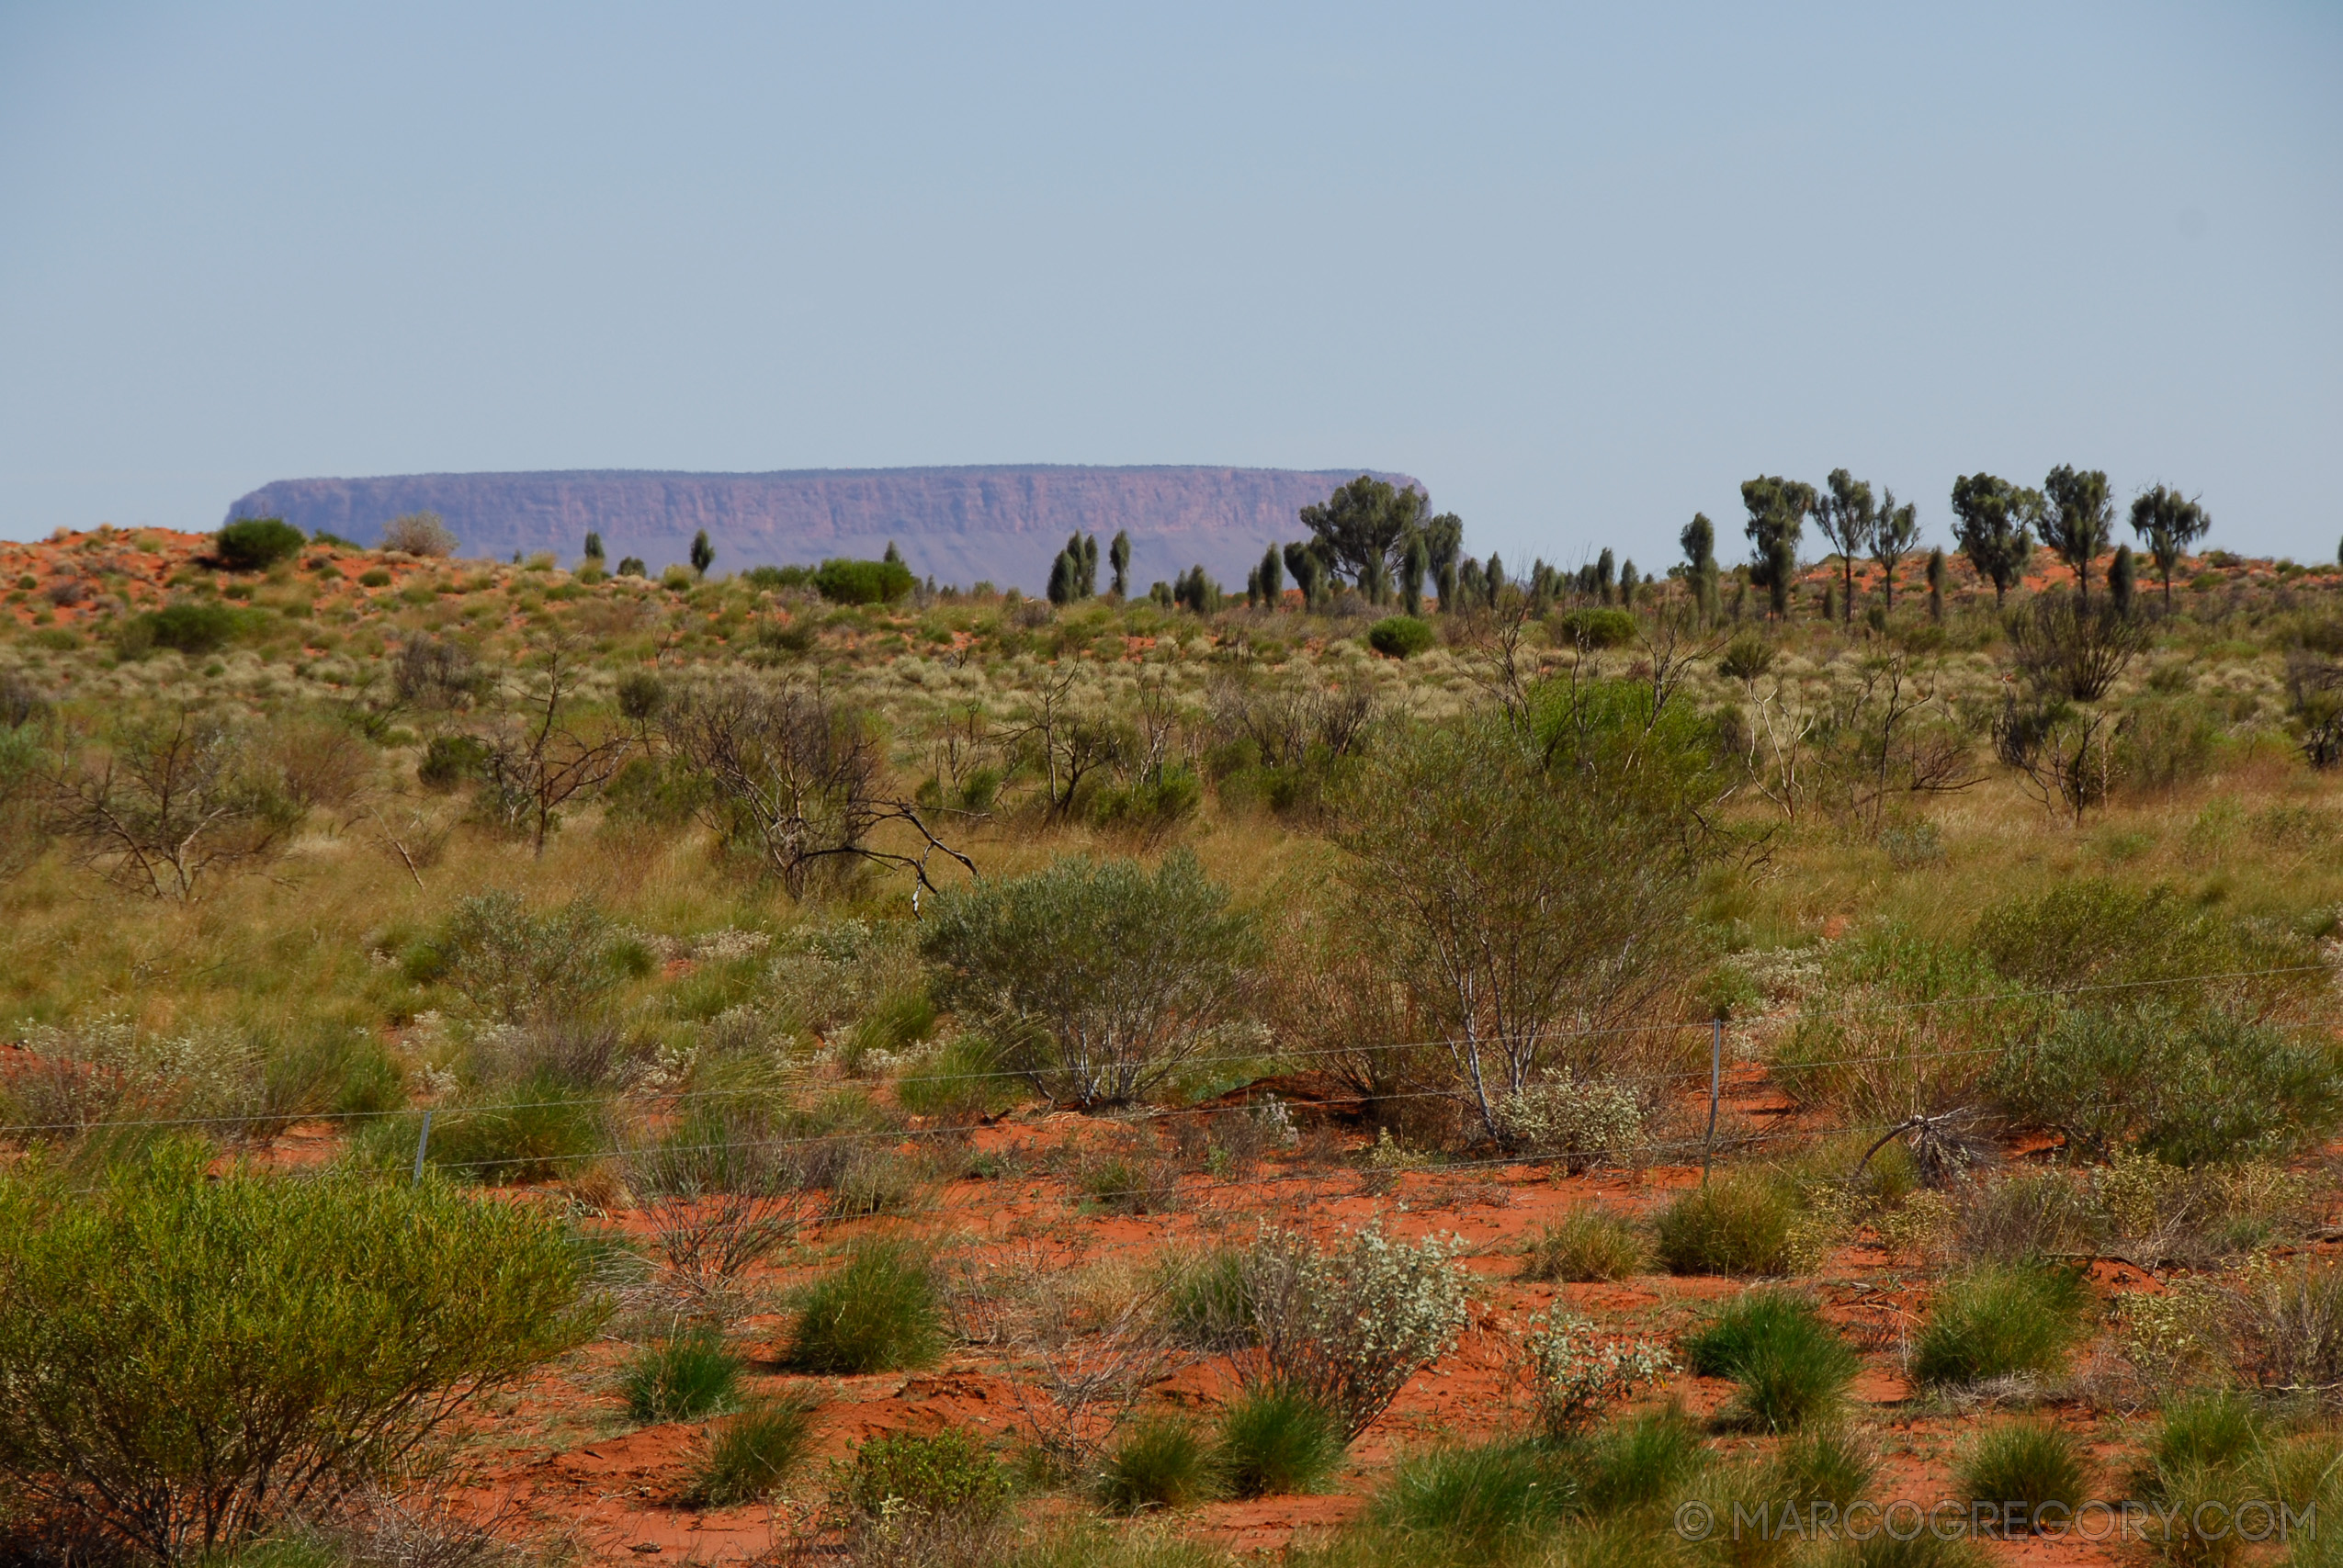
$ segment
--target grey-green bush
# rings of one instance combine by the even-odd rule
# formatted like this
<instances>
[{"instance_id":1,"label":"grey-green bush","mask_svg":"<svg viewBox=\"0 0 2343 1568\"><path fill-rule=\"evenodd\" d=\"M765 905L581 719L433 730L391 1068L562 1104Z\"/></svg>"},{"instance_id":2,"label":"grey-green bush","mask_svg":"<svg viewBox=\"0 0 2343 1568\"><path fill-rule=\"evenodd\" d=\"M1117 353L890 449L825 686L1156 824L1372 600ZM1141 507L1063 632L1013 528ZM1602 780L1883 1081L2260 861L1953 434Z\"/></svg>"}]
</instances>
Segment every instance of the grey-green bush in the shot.
<instances>
[{"instance_id":1,"label":"grey-green bush","mask_svg":"<svg viewBox=\"0 0 2343 1568\"><path fill-rule=\"evenodd\" d=\"M1085 1106L1132 1101L1158 1086L1228 1023L1248 990L1262 947L1257 925L1183 849L1168 855L1152 873L1135 861L1062 859L1042 872L945 891L922 929L922 953L937 970L936 999L1013 1045L1004 1054L1042 1092Z\"/></svg>"},{"instance_id":2,"label":"grey-green bush","mask_svg":"<svg viewBox=\"0 0 2343 1568\"><path fill-rule=\"evenodd\" d=\"M2223 1010L2189 1010L2160 1002L2117 1008L2067 1010L2038 1035L2014 1045L1997 1064L1988 1081L1991 1091L2017 1123L2061 1133L2071 1149L2097 1159L2124 1149L2145 1153L2174 1166L2282 1155L2323 1142L2343 1116L2343 1055L2331 1042L2290 1040L2277 1029L2242 1020Z\"/></svg>"},{"instance_id":3,"label":"grey-green bush","mask_svg":"<svg viewBox=\"0 0 2343 1568\"><path fill-rule=\"evenodd\" d=\"M875 1437L857 1446L853 1460L833 1481L832 1500L863 1519L956 1515L977 1520L999 1515L1011 1496L1009 1478L981 1442L963 1429L947 1428L933 1434L895 1433Z\"/></svg>"}]
</instances>

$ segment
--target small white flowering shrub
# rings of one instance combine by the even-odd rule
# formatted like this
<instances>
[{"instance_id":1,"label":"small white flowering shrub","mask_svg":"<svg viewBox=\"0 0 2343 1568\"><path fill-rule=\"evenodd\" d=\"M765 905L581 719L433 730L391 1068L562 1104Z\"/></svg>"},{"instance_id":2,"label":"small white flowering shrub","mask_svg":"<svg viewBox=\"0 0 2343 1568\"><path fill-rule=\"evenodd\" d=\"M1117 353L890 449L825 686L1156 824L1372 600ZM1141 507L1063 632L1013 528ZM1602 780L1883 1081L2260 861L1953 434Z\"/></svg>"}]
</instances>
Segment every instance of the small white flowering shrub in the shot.
<instances>
[{"instance_id":1,"label":"small white flowering shrub","mask_svg":"<svg viewBox=\"0 0 2343 1568\"><path fill-rule=\"evenodd\" d=\"M1356 1232L1321 1251L1297 1232L1264 1227L1244 1258L1244 1282L1258 1343L1239 1358L1238 1373L1244 1382L1301 1391L1336 1414L1348 1439L1366 1429L1412 1376L1452 1348L1466 1321L1469 1281L1454 1260L1466 1247L1459 1239L1432 1237L1412 1244L1391 1238L1378 1227Z\"/></svg>"},{"instance_id":2,"label":"small white flowering shrub","mask_svg":"<svg viewBox=\"0 0 2343 1568\"><path fill-rule=\"evenodd\" d=\"M1577 1079L1567 1070L1558 1077L1533 1085L1502 1100L1498 1108L1499 1131L1508 1145L1534 1153L1562 1156L1568 1169L1577 1173L1603 1159L1623 1156L1643 1143L1643 1111L1633 1092L1613 1080Z\"/></svg>"},{"instance_id":3,"label":"small white flowering shrub","mask_svg":"<svg viewBox=\"0 0 2343 1568\"><path fill-rule=\"evenodd\" d=\"M95 1124L128 1116L171 1115L219 1118L223 1135L238 1135L244 1118L261 1119L266 1108L263 1055L253 1038L223 1029L207 1028L168 1037L142 1032L126 1018L108 1014L66 1029L40 1024L28 1031L21 1043L29 1055L0 1086L0 1120L32 1129L17 1137L20 1142L50 1141Z\"/></svg>"},{"instance_id":4,"label":"small white flowering shrub","mask_svg":"<svg viewBox=\"0 0 2343 1568\"><path fill-rule=\"evenodd\" d=\"M1600 1340L1589 1322L1559 1312L1533 1317L1522 1350L1536 1418L1548 1436L1560 1438L1580 1430L1604 1407L1628 1398L1641 1389L1657 1383L1677 1369L1674 1355L1661 1343L1646 1339Z\"/></svg>"}]
</instances>

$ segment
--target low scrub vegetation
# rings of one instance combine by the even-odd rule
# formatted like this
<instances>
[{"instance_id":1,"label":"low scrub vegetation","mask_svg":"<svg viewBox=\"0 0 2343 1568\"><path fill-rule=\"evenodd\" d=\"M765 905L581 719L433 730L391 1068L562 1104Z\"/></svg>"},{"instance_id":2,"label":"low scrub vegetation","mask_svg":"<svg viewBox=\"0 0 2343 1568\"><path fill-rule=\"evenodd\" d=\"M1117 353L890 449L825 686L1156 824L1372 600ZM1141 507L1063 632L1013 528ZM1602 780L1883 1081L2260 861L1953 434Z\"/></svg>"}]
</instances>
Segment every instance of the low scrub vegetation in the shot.
<instances>
[{"instance_id":1,"label":"low scrub vegetation","mask_svg":"<svg viewBox=\"0 0 2343 1568\"><path fill-rule=\"evenodd\" d=\"M1912 1343L1913 1376L1926 1384L1962 1384L2010 1377L2052 1378L2065 1371L2070 1352L2085 1332L2085 1319L2094 1303L2088 1286L2077 1269L2040 1264L1985 1265L1951 1280L1930 1302L1928 1321Z\"/></svg>"},{"instance_id":2,"label":"low scrub vegetation","mask_svg":"<svg viewBox=\"0 0 2343 1568\"><path fill-rule=\"evenodd\" d=\"M1821 1317L1811 1298L1782 1290L1755 1290L1737 1297L1684 1343L1685 1360L1695 1372L1732 1379L1737 1386L1737 1399L1719 1416L1725 1425L1769 1432L1789 1431L1834 1416L1859 1365L1854 1352Z\"/></svg>"},{"instance_id":3,"label":"low scrub vegetation","mask_svg":"<svg viewBox=\"0 0 2343 1568\"><path fill-rule=\"evenodd\" d=\"M928 1365L942 1348L940 1318L929 1261L911 1247L879 1240L855 1246L843 1263L804 1289L798 1301L790 1348L791 1364L811 1373L856 1374Z\"/></svg>"},{"instance_id":4,"label":"low scrub vegetation","mask_svg":"<svg viewBox=\"0 0 2343 1568\"><path fill-rule=\"evenodd\" d=\"M241 1170L209 1178L204 1149L175 1142L113 1173L91 1201L36 1176L0 1176L0 1467L17 1498L50 1505L140 1551L170 1560L232 1548L277 1521L366 1480L390 1477L478 1394L512 1382L590 1336L601 1314L586 1292L583 1257L555 1224L525 1209L476 1201L432 1183L398 1188L336 1177L298 1181Z\"/></svg>"},{"instance_id":5,"label":"low scrub vegetation","mask_svg":"<svg viewBox=\"0 0 2343 1568\"><path fill-rule=\"evenodd\" d=\"M1366 1498L1353 1522L1285 1549L1296 1563L1972 1562L1974 1542L1683 1542L1680 1506L1839 1507L1915 1490L2008 1502L2089 1495L2056 1450L2140 1455L2123 1491L2187 1507L2270 1495L2337 1507L2331 1426L2343 1377L2343 1286L2318 1249L2333 1210L2343 821L2335 729L2343 577L2135 540L2157 582L2116 603L2108 565L2020 538L2067 505L1984 475L1962 481L1963 549L1933 559L1879 532L1901 513L1842 473L1810 497L1843 552L1801 568L1794 480L1751 481L1749 564L1716 558L1741 524L1695 520L1670 572L1474 558L1456 521L1363 480L1258 563L1241 600L1194 569L1154 594L1107 540L1055 541L1049 599L925 583L897 560L787 565L461 560L436 519L400 519L392 551L248 527L200 537L110 530L0 552L0 1556L529 1564L541 1519L432 1514L425 1480L441 1463L618 1538L651 1508L709 1507L711 1531L889 1565L1223 1564L1190 1516L1209 1500L1334 1488ZM544 1458L626 1423L678 1422L638 1487ZM2228 1562L2236 1548L2187 1529L2154 1543L2171 1562ZM1916 1388L1885 1433L1870 1396L1903 1373ZM1685 1416L1683 1373L1732 1382Z\"/></svg>"}]
</instances>

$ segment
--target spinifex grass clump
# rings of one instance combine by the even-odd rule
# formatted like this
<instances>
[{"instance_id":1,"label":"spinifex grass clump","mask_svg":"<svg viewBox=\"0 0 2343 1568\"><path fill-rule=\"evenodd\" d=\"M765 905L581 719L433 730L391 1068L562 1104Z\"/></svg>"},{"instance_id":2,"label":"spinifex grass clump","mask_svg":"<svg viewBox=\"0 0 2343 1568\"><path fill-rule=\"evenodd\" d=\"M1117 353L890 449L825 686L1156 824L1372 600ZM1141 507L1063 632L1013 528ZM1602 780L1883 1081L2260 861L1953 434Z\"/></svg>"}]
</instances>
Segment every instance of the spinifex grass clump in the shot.
<instances>
[{"instance_id":1,"label":"spinifex grass clump","mask_svg":"<svg viewBox=\"0 0 2343 1568\"><path fill-rule=\"evenodd\" d=\"M1843 1510L1867 1493L1878 1471L1878 1454L1855 1430L1843 1427L1805 1429L1785 1441L1776 1453L1777 1487L1780 1495L1797 1504L1829 1503Z\"/></svg>"},{"instance_id":2,"label":"spinifex grass clump","mask_svg":"<svg viewBox=\"0 0 2343 1568\"><path fill-rule=\"evenodd\" d=\"M1217 1488L1217 1469L1209 1445L1190 1423L1169 1416L1139 1419L1124 1434L1107 1458L1098 1483L1099 1502L1109 1511L1124 1514L1185 1507L1209 1497Z\"/></svg>"},{"instance_id":3,"label":"spinifex grass clump","mask_svg":"<svg viewBox=\"0 0 2343 1568\"><path fill-rule=\"evenodd\" d=\"M801 1461L811 1444L810 1404L797 1400L781 1400L751 1407L717 1428L710 1437L696 1468L691 1492L695 1500L719 1506L753 1501L774 1491Z\"/></svg>"},{"instance_id":4,"label":"spinifex grass clump","mask_svg":"<svg viewBox=\"0 0 2343 1568\"><path fill-rule=\"evenodd\" d=\"M1263 1386L1239 1395L1222 1414L1214 1460L1231 1495L1241 1498L1309 1491L1340 1464L1347 1445L1340 1421L1321 1403L1296 1390Z\"/></svg>"},{"instance_id":5,"label":"spinifex grass clump","mask_svg":"<svg viewBox=\"0 0 2343 1568\"><path fill-rule=\"evenodd\" d=\"M1754 1430L1786 1431L1834 1412L1860 1365L1854 1352L1819 1315L1811 1299L1790 1291L1755 1290L1732 1302L1684 1344L1688 1361L1701 1374L1732 1378L1740 1389L1737 1399L1719 1415L1723 1424Z\"/></svg>"},{"instance_id":6,"label":"spinifex grass clump","mask_svg":"<svg viewBox=\"0 0 2343 1568\"><path fill-rule=\"evenodd\" d=\"M1247 1255L1242 1249L1223 1247L1196 1257L1178 1258L1166 1255L1166 1277L1161 1314L1164 1329L1176 1341L1192 1348L1211 1351L1231 1350L1253 1343L1258 1332L1247 1280Z\"/></svg>"},{"instance_id":7,"label":"spinifex grass clump","mask_svg":"<svg viewBox=\"0 0 2343 1568\"><path fill-rule=\"evenodd\" d=\"M737 1403L742 1361L725 1346L720 1332L708 1327L687 1330L642 1348L630 1360L621 1379L631 1416L645 1423L689 1419L725 1409Z\"/></svg>"},{"instance_id":8,"label":"spinifex grass clump","mask_svg":"<svg viewBox=\"0 0 2343 1568\"><path fill-rule=\"evenodd\" d=\"M1914 1345L1911 1372L1925 1384L1961 1384L2016 1375L2048 1377L2064 1370L2070 1350L2082 1336L2092 1297L2078 1270L2037 1264L1981 1267L1947 1283L1932 1303L1930 1320Z\"/></svg>"},{"instance_id":9,"label":"spinifex grass clump","mask_svg":"<svg viewBox=\"0 0 2343 1568\"><path fill-rule=\"evenodd\" d=\"M1404 1457L1375 1498L1367 1517L1379 1530L1421 1538L1470 1562L1508 1554L1560 1525L1577 1502L1577 1483L1555 1450L1535 1443L1500 1441L1482 1445L1439 1448Z\"/></svg>"},{"instance_id":10,"label":"spinifex grass clump","mask_svg":"<svg viewBox=\"0 0 2343 1568\"><path fill-rule=\"evenodd\" d=\"M1794 1199L1782 1185L1756 1175L1722 1176L1706 1186L1685 1193L1661 1213L1657 1223L1657 1251L1669 1271L1682 1274L1778 1275L1788 1271L1790 1246L1797 1210Z\"/></svg>"},{"instance_id":11,"label":"spinifex grass clump","mask_svg":"<svg viewBox=\"0 0 2343 1568\"><path fill-rule=\"evenodd\" d=\"M896 1241L858 1243L841 1268L805 1288L799 1295L790 1359L801 1371L855 1374L922 1366L933 1361L942 1348L941 1320L927 1259L911 1247Z\"/></svg>"},{"instance_id":12,"label":"spinifex grass clump","mask_svg":"<svg viewBox=\"0 0 2343 1568\"><path fill-rule=\"evenodd\" d=\"M1962 1494L1975 1503L2004 1509L2009 1534L2030 1534L2042 1525L2072 1517L2073 1509L2083 1500L2088 1483L2088 1465L2081 1445L2073 1434L2045 1422L2020 1419L1990 1429L1979 1436L1957 1466L1956 1481Z\"/></svg>"},{"instance_id":13,"label":"spinifex grass clump","mask_svg":"<svg viewBox=\"0 0 2343 1568\"><path fill-rule=\"evenodd\" d=\"M1572 1209L1564 1218L1545 1227L1532 1241L1524 1258L1521 1278L1530 1280L1558 1282L1608 1281L1633 1276L1645 1267L1647 1252L1644 1239L1628 1217L1599 1206L1584 1205Z\"/></svg>"},{"instance_id":14,"label":"spinifex grass clump","mask_svg":"<svg viewBox=\"0 0 2343 1568\"><path fill-rule=\"evenodd\" d=\"M207 1148L174 1143L113 1172L96 1194L79 1194L21 1174L0 1175L0 1482L12 1497L80 1518L140 1552L175 1562L229 1549L283 1517L398 1470L479 1391L506 1383L590 1337L604 1313L584 1292L585 1257L555 1223L526 1206L476 1202L436 1183L381 1185L338 1174L289 1180L241 1170L209 1176Z\"/></svg>"},{"instance_id":15,"label":"spinifex grass clump","mask_svg":"<svg viewBox=\"0 0 2343 1568\"><path fill-rule=\"evenodd\" d=\"M1671 1493L1701 1469L1707 1457L1695 1427L1680 1409L1671 1407L1626 1420L1615 1420L1592 1430L1576 1448L1570 1458L1580 1498L1590 1512L1606 1515L1671 1500Z\"/></svg>"}]
</instances>

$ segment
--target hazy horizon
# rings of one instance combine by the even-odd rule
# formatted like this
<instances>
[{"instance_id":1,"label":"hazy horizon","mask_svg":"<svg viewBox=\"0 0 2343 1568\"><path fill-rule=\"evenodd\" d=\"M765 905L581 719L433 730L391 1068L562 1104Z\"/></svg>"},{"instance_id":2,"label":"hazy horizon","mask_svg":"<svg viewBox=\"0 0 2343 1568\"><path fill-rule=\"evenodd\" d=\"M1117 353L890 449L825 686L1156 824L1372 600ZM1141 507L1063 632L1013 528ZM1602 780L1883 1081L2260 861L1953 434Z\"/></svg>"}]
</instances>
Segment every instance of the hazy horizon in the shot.
<instances>
[{"instance_id":1,"label":"hazy horizon","mask_svg":"<svg viewBox=\"0 0 2343 1568\"><path fill-rule=\"evenodd\" d=\"M2106 468L2120 498L2157 480L2202 495L2224 547L2332 560L2343 526L2325 462L2342 428L2343 12L2317 6L1986 7L1909 15L1814 5L1760 17L1715 4L1610 12L1208 7L1129 17L1081 9L792 11L711 5L649 13L422 6L375 15L118 4L0 15L0 537L108 523L211 528L237 495L283 479L572 469L725 472L1040 463L1405 470L1466 519L1473 549L1571 563L1606 546L1661 569L1695 509L1740 556L1740 479L1847 468L1918 503L1930 542L1946 542L1952 478L1982 468L2032 484L2054 463Z\"/></svg>"}]
</instances>

